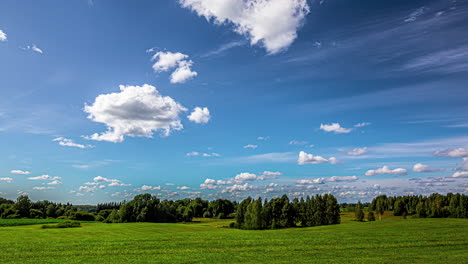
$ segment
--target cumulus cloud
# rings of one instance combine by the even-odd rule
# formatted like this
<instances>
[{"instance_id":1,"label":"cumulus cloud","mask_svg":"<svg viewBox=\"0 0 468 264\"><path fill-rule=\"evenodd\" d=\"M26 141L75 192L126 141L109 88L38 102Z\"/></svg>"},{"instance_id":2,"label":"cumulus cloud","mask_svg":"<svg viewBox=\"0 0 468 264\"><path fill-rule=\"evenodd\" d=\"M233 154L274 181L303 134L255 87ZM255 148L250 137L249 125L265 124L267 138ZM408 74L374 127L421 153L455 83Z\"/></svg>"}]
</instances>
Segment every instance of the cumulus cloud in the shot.
<instances>
[{"instance_id":1,"label":"cumulus cloud","mask_svg":"<svg viewBox=\"0 0 468 264\"><path fill-rule=\"evenodd\" d=\"M3 41L7 41L7 34L2 30L0 30L0 41L5 42Z\"/></svg>"},{"instance_id":2,"label":"cumulus cloud","mask_svg":"<svg viewBox=\"0 0 468 264\"><path fill-rule=\"evenodd\" d=\"M236 175L234 179L240 181L253 181L257 179L257 175L256 174L248 173L241 173L237 175Z\"/></svg>"},{"instance_id":3,"label":"cumulus cloud","mask_svg":"<svg viewBox=\"0 0 468 264\"><path fill-rule=\"evenodd\" d=\"M454 178L468 178L468 171L463 171L465 172L456 172L451 176Z\"/></svg>"},{"instance_id":4,"label":"cumulus cloud","mask_svg":"<svg viewBox=\"0 0 468 264\"><path fill-rule=\"evenodd\" d=\"M273 172L269 171L265 171L261 174L264 176L275 178L280 176L283 174L280 172Z\"/></svg>"},{"instance_id":5,"label":"cumulus cloud","mask_svg":"<svg viewBox=\"0 0 468 264\"><path fill-rule=\"evenodd\" d=\"M88 117L92 121L105 124L108 130L100 134L96 133L85 138L91 140L115 142L123 142L124 136L139 137L146 137L151 138L156 131L161 131L163 135L168 136L172 131L184 129L178 114L188 110L168 96L162 96L154 86L145 84L142 86L127 86L121 85L119 93L102 94L97 97L92 105L85 105L84 111L89 114Z\"/></svg>"},{"instance_id":6,"label":"cumulus cloud","mask_svg":"<svg viewBox=\"0 0 468 264\"><path fill-rule=\"evenodd\" d=\"M188 116L187 116L190 121L197 123L208 123L210 119L211 118L209 109L206 107L203 108L199 107L195 107L191 114Z\"/></svg>"},{"instance_id":7,"label":"cumulus cloud","mask_svg":"<svg viewBox=\"0 0 468 264\"><path fill-rule=\"evenodd\" d=\"M181 187L177 187L177 189L183 190L187 190L191 188L187 186L179 186Z\"/></svg>"},{"instance_id":8,"label":"cumulus cloud","mask_svg":"<svg viewBox=\"0 0 468 264\"><path fill-rule=\"evenodd\" d=\"M355 181L359 179L357 176L333 176L328 178L322 177L314 179L303 179L296 181L297 184L304 185L324 184L326 182L340 182L351 181Z\"/></svg>"},{"instance_id":9,"label":"cumulus cloud","mask_svg":"<svg viewBox=\"0 0 468 264\"><path fill-rule=\"evenodd\" d=\"M80 144L73 142L73 140L61 137L56 137L58 138L53 139L53 141L57 141L61 146L75 147L83 149L88 148L95 147L92 145L86 145Z\"/></svg>"},{"instance_id":10,"label":"cumulus cloud","mask_svg":"<svg viewBox=\"0 0 468 264\"><path fill-rule=\"evenodd\" d=\"M52 177L48 175L40 175L42 176L30 177L26 179L33 180L53 180L51 181L57 180L62 178L58 177Z\"/></svg>"},{"instance_id":11,"label":"cumulus cloud","mask_svg":"<svg viewBox=\"0 0 468 264\"><path fill-rule=\"evenodd\" d=\"M448 149L437 151L433 153L433 155L439 157L458 158L468 157L468 148L458 148L452 149L454 148L448 148Z\"/></svg>"},{"instance_id":12,"label":"cumulus cloud","mask_svg":"<svg viewBox=\"0 0 468 264\"><path fill-rule=\"evenodd\" d=\"M368 148L366 147L362 147L364 148L355 148L347 152L347 154L353 156L357 156L362 155L368 152Z\"/></svg>"},{"instance_id":13,"label":"cumulus cloud","mask_svg":"<svg viewBox=\"0 0 468 264\"><path fill-rule=\"evenodd\" d=\"M93 178L94 183L85 183L85 185L92 185L96 186L100 184L108 183L108 186L114 187L125 186L131 186L131 184L125 184L120 181L121 180L114 179L110 179L100 176L98 176ZM102 187L101 189L103 189Z\"/></svg>"},{"instance_id":14,"label":"cumulus cloud","mask_svg":"<svg viewBox=\"0 0 468 264\"><path fill-rule=\"evenodd\" d=\"M142 191L149 191L160 190L161 188L161 186L155 186L143 185L143 186L137 189L137 190Z\"/></svg>"},{"instance_id":15,"label":"cumulus cloud","mask_svg":"<svg viewBox=\"0 0 468 264\"><path fill-rule=\"evenodd\" d=\"M10 173L13 174L18 174L27 175L31 173L32 172L20 170L11 170Z\"/></svg>"},{"instance_id":16,"label":"cumulus cloud","mask_svg":"<svg viewBox=\"0 0 468 264\"><path fill-rule=\"evenodd\" d=\"M0 178L0 181L4 181L8 183L12 181L14 179L7 177L2 177L4 178Z\"/></svg>"},{"instance_id":17,"label":"cumulus cloud","mask_svg":"<svg viewBox=\"0 0 468 264\"><path fill-rule=\"evenodd\" d=\"M222 190L221 192L224 193L241 192L242 192L254 189L255 188L247 183L246 183L242 185L240 184L236 184L232 186L229 186Z\"/></svg>"},{"instance_id":18,"label":"cumulus cloud","mask_svg":"<svg viewBox=\"0 0 468 264\"><path fill-rule=\"evenodd\" d=\"M321 124L320 129L325 131L326 132L333 132L336 134L349 133L353 130L350 128L344 128L338 123L334 123L330 124Z\"/></svg>"},{"instance_id":19,"label":"cumulus cloud","mask_svg":"<svg viewBox=\"0 0 468 264\"><path fill-rule=\"evenodd\" d=\"M268 53L272 54L277 53L286 49L293 43L297 36L297 32L303 23L305 17L309 12L309 7L306 0L254 0L250 1L238 0L219 1L213 0L178 0L182 7L190 9L208 20L212 20L217 24L229 24L233 25L236 32L247 37L250 41L251 45L260 44L264 46Z\"/></svg>"},{"instance_id":20,"label":"cumulus cloud","mask_svg":"<svg viewBox=\"0 0 468 264\"><path fill-rule=\"evenodd\" d=\"M55 189L55 187L34 187L31 189L38 190L44 190Z\"/></svg>"},{"instance_id":21,"label":"cumulus cloud","mask_svg":"<svg viewBox=\"0 0 468 264\"><path fill-rule=\"evenodd\" d=\"M179 63L179 67L171 74L170 78L170 82L173 83L183 83L197 76L199 74L196 72L191 70L193 63L192 61L183 61Z\"/></svg>"},{"instance_id":22,"label":"cumulus cloud","mask_svg":"<svg viewBox=\"0 0 468 264\"><path fill-rule=\"evenodd\" d=\"M442 171L445 169L433 169L428 166L421 163L418 163L413 166L413 171L416 172L424 172L422 173L435 172Z\"/></svg>"},{"instance_id":23,"label":"cumulus cloud","mask_svg":"<svg viewBox=\"0 0 468 264\"><path fill-rule=\"evenodd\" d=\"M255 149L259 146L257 145L250 144L243 146L243 148L248 149L248 148Z\"/></svg>"},{"instance_id":24,"label":"cumulus cloud","mask_svg":"<svg viewBox=\"0 0 468 264\"><path fill-rule=\"evenodd\" d=\"M379 168L375 170L368 170L365 174L365 176L372 176L385 174L400 175L405 175L407 174L407 170L403 168L399 168L391 170L388 166L384 166L381 168Z\"/></svg>"},{"instance_id":25,"label":"cumulus cloud","mask_svg":"<svg viewBox=\"0 0 468 264\"><path fill-rule=\"evenodd\" d=\"M299 165L312 164L319 164L324 163L337 164L338 162L336 158L335 157L331 157L327 159L320 156L314 156L313 154L309 154L303 151L302 150L299 154L298 161L297 161Z\"/></svg>"},{"instance_id":26,"label":"cumulus cloud","mask_svg":"<svg viewBox=\"0 0 468 264\"><path fill-rule=\"evenodd\" d=\"M46 184L51 185L60 185L63 183L57 180L55 180Z\"/></svg>"},{"instance_id":27,"label":"cumulus cloud","mask_svg":"<svg viewBox=\"0 0 468 264\"><path fill-rule=\"evenodd\" d=\"M169 52L162 52L160 51L152 56L152 61L156 61L155 62L152 67L155 72L164 72L176 68L172 73L170 79L170 83L182 83L196 76L197 76L197 72L191 70L193 63L191 60L187 60L189 56L185 54L179 52L175 53Z\"/></svg>"}]
</instances>

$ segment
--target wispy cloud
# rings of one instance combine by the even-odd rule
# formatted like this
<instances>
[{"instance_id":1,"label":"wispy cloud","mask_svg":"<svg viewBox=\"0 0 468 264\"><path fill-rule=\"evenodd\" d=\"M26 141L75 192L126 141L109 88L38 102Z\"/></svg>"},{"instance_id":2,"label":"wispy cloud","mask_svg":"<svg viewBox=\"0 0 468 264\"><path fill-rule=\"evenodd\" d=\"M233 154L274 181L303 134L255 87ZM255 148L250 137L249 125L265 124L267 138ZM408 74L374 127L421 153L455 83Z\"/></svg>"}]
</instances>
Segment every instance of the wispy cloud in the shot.
<instances>
[{"instance_id":1,"label":"wispy cloud","mask_svg":"<svg viewBox=\"0 0 468 264\"><path fill-rule=\"evenodd\" d=\"M206 53L201 55L200 57L203 58L207 57L218 56L223 54L227 51L236 47L238 47L246 45L248 43L245 41L234 41L230 42L223 44L216 49L210 51Z\"/></svg>"}]
</instances>

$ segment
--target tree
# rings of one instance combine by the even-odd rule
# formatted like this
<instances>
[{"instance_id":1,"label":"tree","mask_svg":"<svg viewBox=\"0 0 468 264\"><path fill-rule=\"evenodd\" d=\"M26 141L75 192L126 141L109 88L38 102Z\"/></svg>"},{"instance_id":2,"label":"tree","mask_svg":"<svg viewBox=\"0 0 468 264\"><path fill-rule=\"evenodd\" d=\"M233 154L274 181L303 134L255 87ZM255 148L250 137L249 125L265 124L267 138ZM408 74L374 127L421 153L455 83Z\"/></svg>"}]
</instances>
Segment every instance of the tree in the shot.
<instances>
[{"instance_id":1,"label":"tree","mask_svg":"<svg viewBox=\"0 0 468 264\"><path fill-rule=\"evenodd\" d=\"M375 216L373 211L369 211L367 216L367 220L370 221L375 221Z\"/></svg>"},{"instance_id":2,"label":"tree","mask_svg":"<svg viewBox=\"0 0 468 264\"><path fill-rule=\"evenodd\" d=\"M360 201L358 201L358 202L355 209L355 220L358 221L363 221L364 218L364 214L362 205Z\"/></svg>"},{"instance_id":3,"label":"tree","mask_svg":"<svg viewBox=\"0 0 468 264\"><path fill-rule=\"evenodd\" d=\"M29 217L29 215L31 207L31 202L28 196L22 195L19 197L18 197L16 202L15 205L16 210L18 210L18 214L22 217Z\"/></svg>"}]
</instances>

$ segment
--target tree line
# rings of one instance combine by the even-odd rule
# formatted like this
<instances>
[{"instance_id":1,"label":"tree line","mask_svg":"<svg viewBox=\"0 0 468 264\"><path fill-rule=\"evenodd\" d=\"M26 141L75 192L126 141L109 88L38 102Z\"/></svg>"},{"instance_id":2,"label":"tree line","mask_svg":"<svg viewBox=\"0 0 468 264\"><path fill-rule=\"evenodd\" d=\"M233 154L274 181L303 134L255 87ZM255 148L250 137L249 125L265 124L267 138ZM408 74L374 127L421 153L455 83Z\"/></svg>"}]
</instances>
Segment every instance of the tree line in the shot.
<instances>
[{"instance_id":1,"label":"tree line","mask_svg":"<svg viewBox=\"0 0 468 264\"><path fill-rule=\"evenodd\" d=\"M324 194L313 197L307 196L305 200L295 198L291 202L285 194L280 198L276 198L269 201L266 199L262 202L261 198L256 199L248 198L239 203L236 214L236 222L230 226L242 229L272 229L288 227L294 227L299 226L304 227L321 225L340 224L340 208L336 199L332 194Z\"/></svg>"},{"instance_id":2,"label":"tree line","mask_svg":"<svg viewBox=\"0 0 468 264\"><path fill-rule=\"evenodd\" d=\"M373 199L369 206L369 211L376 211L381 216L384 211L392 211L395 216L403 216L412 215L421 218L445 218L449 217L454 218L468 218L468 195L448 193L445 195L435 193L427 197L414 195L410 196L400 196L388 197L384 194Z\"/></svg>"}]
</instances>

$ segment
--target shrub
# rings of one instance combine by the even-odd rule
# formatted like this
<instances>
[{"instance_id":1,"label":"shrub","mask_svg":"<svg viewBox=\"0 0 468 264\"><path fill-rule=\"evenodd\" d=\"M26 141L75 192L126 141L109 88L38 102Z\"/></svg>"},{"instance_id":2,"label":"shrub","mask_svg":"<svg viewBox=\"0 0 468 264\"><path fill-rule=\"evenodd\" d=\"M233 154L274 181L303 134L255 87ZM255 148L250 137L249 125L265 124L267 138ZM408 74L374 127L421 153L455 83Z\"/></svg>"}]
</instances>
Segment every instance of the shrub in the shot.
<instances>
[{"instance_id":1,"label":"shrub","mask_svg":"<svg viewBox=\"0 0 468 264\"><path fill-rule=\"evenodd\" d=\"M367 216L367 220L370 221L375 221L375 216L373 211L369 211Z\"/></svg>"},{"instance_id":2,"label":"shrub","mask_svg":"<svg viewBox=\"0 0 468 264\"><path fill-rule=\"evenodd\" d=\"M95 217L91 214L83 211L79 211L74 214L74 219L84 221L95 221Z\"/></svg>"},{"instance_id":3,"label":"shrub","mask_svg":"<svg viewBox=\"0 0 468 264\"><path fill-rule=\"evenodd\" d=\"M63 222L53 225L43 225L42 224L41 229L58 228L70 228L81 227L81 224L78 222Z\"/></svg>"}]
</instances>

